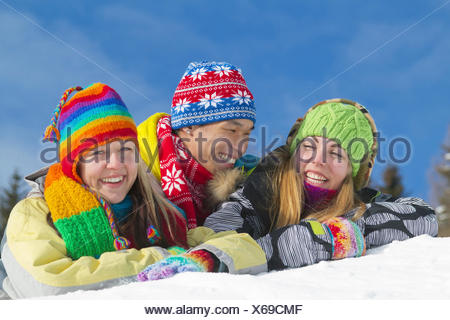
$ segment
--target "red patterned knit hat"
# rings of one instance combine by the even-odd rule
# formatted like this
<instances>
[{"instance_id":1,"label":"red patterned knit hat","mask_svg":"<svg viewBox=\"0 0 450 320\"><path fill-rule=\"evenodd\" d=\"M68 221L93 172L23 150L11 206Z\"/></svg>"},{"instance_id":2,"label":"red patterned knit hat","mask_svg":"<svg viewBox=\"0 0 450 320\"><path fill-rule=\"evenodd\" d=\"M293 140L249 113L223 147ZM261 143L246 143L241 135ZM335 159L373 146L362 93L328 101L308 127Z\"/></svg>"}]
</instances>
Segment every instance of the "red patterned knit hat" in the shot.
<instances>
[{"instance_id":1,"label":"red patterned knit hat","mask_svg":"<svg viewBox=\"0 0 450 320\"><path fill-rule=\"evenodd\" d=\"M248 119L255 122L256 115L253 96L247 86L240 69L228 63L222 62L194 62L190 63L175 92L172 103L172 114L171 121L173 130L188 126L195 125L199 125L233 119Z\"/></svg>"}]
</instances>

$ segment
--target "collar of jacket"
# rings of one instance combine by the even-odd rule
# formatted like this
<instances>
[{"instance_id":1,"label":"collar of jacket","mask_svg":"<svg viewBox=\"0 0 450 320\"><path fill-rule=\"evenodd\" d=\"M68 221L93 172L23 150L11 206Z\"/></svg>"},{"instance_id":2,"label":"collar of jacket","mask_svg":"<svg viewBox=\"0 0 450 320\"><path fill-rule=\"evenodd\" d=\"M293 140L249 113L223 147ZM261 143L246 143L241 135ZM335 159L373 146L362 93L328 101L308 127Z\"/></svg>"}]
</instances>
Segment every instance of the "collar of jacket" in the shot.
<instances>
[{"instance_id":1,"label":"collar of jacket","mask_svg":"<svg viewBox=\"0 0 450 320\"><path fill-rule=\"evenodd\" d=\"M158 121L163 117L169 115L165 113L156 113L137 126L140 155L143 160L151 170L154 176L160 181L161 179L160 166L158 144L157 133L156 135Z\"/></svg>"},{"instance_id":2,"label":"collar of jacket","mask_svg":"<svg viewBox=\"0 0 450 320\"><path fill-rule=\"evenodd\" d=\"M214 174L213 178L208 183L206 189L207 196L205 200L205 205L210 212L213 212L219 204L228 200L231 194L237 190L257 167L260 159L258 157L250 155L245 155L237 160L234 169L220 171Z\"/></svg>"}]
</instances>

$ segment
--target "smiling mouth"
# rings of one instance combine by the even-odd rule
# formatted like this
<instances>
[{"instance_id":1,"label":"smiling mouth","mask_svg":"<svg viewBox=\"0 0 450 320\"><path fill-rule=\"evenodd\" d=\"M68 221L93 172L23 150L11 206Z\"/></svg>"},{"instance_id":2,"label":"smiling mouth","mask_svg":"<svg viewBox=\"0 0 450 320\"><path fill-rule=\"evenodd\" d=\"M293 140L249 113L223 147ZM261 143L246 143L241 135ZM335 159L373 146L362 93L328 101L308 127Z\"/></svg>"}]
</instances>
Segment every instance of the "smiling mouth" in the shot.
<instances>
[{"instance_id":1,"label":"smiling mouth","mask_svg":"<svg viewBox=\"0 0 450 320\"><path fill-rule=\"evenodd\" d=\"M219 153L218 156L219 160L224 163L234 165L234 164L236 161L237 160L228 155L223 153Z\"/></svg>"},{"instance_id":2,"label":"smiling mouth","mask_svg":"<svg viewBox=\"0 0 450 320\"><path fill-rule=\"evenodd\" d=\"M312 184L314 184L318 185L323 184L329 180L325 177L321 175L311 172L306 172L305 177L306 181Z\"/></svg>"},{"instance_id":3,"label":"smiling mouth","mask_svg":"<svg viewBox=\"0 0 450 320\"><path fill-rule=\"evenodd\" d=\"M124 180L124 176L121 176L117 177L110 177L101 179L102 184L103 183L112 184L118 184L122 182Z\"/></svg>"}]
</instances>

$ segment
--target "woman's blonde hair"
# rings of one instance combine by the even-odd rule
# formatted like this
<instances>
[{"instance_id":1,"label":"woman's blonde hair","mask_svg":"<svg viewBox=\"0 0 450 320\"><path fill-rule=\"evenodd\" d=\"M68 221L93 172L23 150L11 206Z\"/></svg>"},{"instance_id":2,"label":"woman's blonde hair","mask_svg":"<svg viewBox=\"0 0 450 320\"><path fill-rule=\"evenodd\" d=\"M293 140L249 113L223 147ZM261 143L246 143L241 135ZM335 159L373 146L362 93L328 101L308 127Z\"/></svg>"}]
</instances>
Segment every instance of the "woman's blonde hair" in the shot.
<instances>
[{"instance_id":1,"label":"woman's blonde hair","mask_svg":"<svg viewBox=\"0 0 450 320\"><path fill-rule=\"evenodd\" d=\"M303 183L303 178L298 172L298 168L296 151L292 156L287 145L275 152L275 156L279 162L274 172L269 174L269 181L272 181L272 190L273 198L272 205L269 209L271 220L271 230L277 229L281 227L293 224L297 224L301 219L310 218L316 219L320 222L342 215L358 207L360 207L352 219L355 220L359 218L365 210L365 205L358 197L354 189L351 173L345 178L341 187L336 195L326 208L317 211L305 209L305 195Z\"/></svg>"},{"instance_id":2,"label":"woman's blonde hair","mask_svg":"<svg viewBox=\"0 0 450 320\"><path fill-rule=\"evenodd\" d=\"M132 210L123 220L115 220L120 234L126 237L132 235L134 239L137 249L147 247L151 245L147 237L147 228L152 225L159 231L162 241L161 245L167 247L169 243L176 244L183 246L182 242L174 236L174 229L178 227L175 218L177 216L184 219L179 212L164 195L159 182L149 170L147 166L139 155L139 159L137 177L129 192L132 200ZM47 223L55 229L59 236L61 236L59 232L54 225L50 211L47 215ZM163 231L163 223L166 227L171 239L167 239Z\"/></svg>"},{"instance_id":3,"label":"woman's blonde hair","mask_svg":"<svg viewBox=\"0 0 450 320\"><path fill-rule=\"evenodd\" d=\"M155 226L160 233L164 245L168 245L170 239L165 239L162 226L166 226L172 241L181 245L183 243L174 237L174 228L177 228L175 217L177 214L181 219L181 214L165 196L161 188L160 184L149 170L147 166L139 155L139 160L137 176L136 180L129 192L133 203L133 209L124 223L118 222L119 232L125 236L131 232L134 236L136 244L139 248L150 246L147 236L147 228L151 225Z\"/></svg>"}]
</instances>

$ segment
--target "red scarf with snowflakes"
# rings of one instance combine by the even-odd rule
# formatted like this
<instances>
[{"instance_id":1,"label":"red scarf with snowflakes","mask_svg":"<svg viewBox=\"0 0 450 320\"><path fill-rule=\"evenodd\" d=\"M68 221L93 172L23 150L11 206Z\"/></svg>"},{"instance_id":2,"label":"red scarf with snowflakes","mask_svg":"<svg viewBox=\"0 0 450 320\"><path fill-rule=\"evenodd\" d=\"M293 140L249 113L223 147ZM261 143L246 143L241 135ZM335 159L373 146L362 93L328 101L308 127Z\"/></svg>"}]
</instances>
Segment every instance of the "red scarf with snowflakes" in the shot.
<instances>
[{"instance_id":1,"label":"red scarf with snowflakes","mask_svg":"<svg viewBox=\"0 0 450 320\"><path fill-rule=\"evenodd\" d=\"M180 139L172 130L170 116L164 116L158 121L157 132L161 178L161 182L164 192L168 199L184 210L187 218L188 226L188 230L203 224L205 219L210 214L203 207L203 201L206 197L205 191L207 182L212 179L212 174L193 158Z\"/></svg>"}]
</instances>

